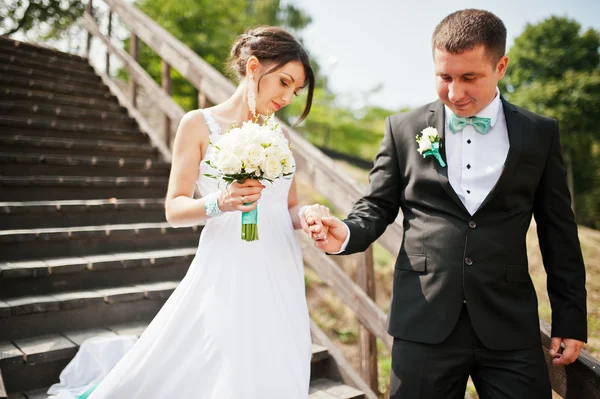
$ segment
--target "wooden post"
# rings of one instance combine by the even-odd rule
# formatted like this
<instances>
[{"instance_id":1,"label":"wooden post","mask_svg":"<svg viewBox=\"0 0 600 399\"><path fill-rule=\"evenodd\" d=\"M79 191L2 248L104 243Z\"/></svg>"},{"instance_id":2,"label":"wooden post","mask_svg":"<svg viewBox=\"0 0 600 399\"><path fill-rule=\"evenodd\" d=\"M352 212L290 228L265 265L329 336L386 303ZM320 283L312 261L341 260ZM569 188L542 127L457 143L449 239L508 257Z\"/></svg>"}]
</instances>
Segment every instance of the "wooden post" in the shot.
<instances>
[{"instance_id":1,"label":"wooden post","mask_svg":"<svg viewBox=\"0 0 600 399\"><path fill-rule=\"evenodd\" d=\"M110 40L112 33L112 15L113 17L112 11L110 11L108 17L108 31L107 36ZM106 70L106 75L110 77L110 53L107 47L106 58L106 64L105 62Z\"/></svg>"},{"instance_id":2,"label":"wooden post","mask_svg":"<svg viewBox=\"0 0 600 399\"><path fill-rule=\"evenodd\" d=\"M360 373L365 382L376 392L378 392L377 346L376 337L361 323L359 323L359 329ZM375 282L373 258L373 250L371 245L363 255L361 261L359 261L356 273L357 284L364 290L368 297L375 300Z\"/></svg>"},{"instance_id":3,"label":"wooden post","mask_svg":"<svg viewBox=\"0 0 600 399\"><path fill-rule=\"evenodd\" d=\"M130 73L129 78L129 91L131 102L134 108L137 108L137 83L134 77ZM138 39L136 34L132 32L130 39L130 54L133 59L137 64L138 60Z\"/></svg>"},{"instance_id":4,"label":"wooden post","mask_svg":"<svg viewBox=\"0 0 600 399\"><path fill-rule=\"evenodd\" d=\"M170 96L171 94L171 67L165 60L161 60L161 82L163 90ZM164 127L165 143L167 147L171 148L171 120L165 113L164 118Z\"/></svg>"},{"instance_id":5,"label":"wooden post","mask_svg":"<svg viewBox=\"0 0 600 399\"><path fill-rule=\"evenodd\" d=\"M206 96L203 92L199 91L198 94L198 108L203 109L208 107L208 100Z\"/></svg>"},{"instance_id":6,"label":"wooden post","mask_svg":"<svg viewBox=\"0 0 600 399\"><path fill-rule=\"evenodd\" d=\"M88 58L89 60L91 44L92 36L90 32L88 31L87 35L86 50L86 58ZM93 0L88 0L88 2L86 8L86 13L93 17Z\"/></svg>"}]
</instances>

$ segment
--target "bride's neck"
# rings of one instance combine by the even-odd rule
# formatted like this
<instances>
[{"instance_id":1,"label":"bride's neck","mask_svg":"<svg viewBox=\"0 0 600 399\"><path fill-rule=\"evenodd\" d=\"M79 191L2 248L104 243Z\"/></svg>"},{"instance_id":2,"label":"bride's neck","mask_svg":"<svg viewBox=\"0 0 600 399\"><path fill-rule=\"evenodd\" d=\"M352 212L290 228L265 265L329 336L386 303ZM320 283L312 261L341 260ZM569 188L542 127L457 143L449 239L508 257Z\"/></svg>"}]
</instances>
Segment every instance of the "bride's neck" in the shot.
<instances>
[{"instance_id":1,"label":"bride's neck","mask_svg":"<svg viewBox=\"0 0 600 399\"><path fill-rule=\"evenodd\" d=\"M244 121L254 120L254 116L249 108L246 95L247 89L245 85L239 85L237 89L231 97L220 105L221 113L222 118L228 120L232 125L236 123L239 127Z\"/></svg>"}]
</instances>

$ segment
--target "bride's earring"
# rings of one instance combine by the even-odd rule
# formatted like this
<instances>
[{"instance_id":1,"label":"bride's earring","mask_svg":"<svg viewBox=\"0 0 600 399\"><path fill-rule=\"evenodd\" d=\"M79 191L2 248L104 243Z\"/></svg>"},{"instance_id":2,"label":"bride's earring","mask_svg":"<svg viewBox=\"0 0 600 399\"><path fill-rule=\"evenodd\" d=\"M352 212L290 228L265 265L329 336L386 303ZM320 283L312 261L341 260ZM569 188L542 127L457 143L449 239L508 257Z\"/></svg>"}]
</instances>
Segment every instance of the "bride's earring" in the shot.
<instances>
[{"instance_id":1,"label":"bride's earring","mask_svg":"<svg viewBox=\"0 0 600 399\"><path fill-rule=\"evenodd\" d=\"M249 75L248 87L247 96L248 106L253 115L256 116L256 101L255 84L254 79L252 74Z\"/></svg>"}]
</instances>

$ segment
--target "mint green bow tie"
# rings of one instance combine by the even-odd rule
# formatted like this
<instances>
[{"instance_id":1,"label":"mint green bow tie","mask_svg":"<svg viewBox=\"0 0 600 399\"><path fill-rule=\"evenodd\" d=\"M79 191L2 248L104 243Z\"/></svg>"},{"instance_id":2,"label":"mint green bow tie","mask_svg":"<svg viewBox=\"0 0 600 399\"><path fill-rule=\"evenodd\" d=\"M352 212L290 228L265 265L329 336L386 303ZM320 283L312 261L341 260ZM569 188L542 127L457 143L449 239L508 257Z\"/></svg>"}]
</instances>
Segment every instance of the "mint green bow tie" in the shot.
<instances>
[{"instance_id":1,"label":"mint green bow tie","mask_svg":"<svg viewBox=\"0 0 600 399\"><path fill-rule=\"evenodd\" d=\"M455 133L459 131L463 130L466 125L471 124L476 131L481 134L486 134L491 127L491 118L477 117L459 117L453 114L450 115L449 127L452 133Z\"/></svg>"}]
</instances>

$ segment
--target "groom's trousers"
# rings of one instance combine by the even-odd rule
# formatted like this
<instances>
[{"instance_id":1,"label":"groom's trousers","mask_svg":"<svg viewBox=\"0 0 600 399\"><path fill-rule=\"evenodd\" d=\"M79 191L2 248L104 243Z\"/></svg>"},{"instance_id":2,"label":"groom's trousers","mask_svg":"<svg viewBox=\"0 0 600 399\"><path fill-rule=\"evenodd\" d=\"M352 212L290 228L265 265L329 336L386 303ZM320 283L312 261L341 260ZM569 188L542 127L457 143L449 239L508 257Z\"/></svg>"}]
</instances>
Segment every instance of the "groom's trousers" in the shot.
<instances>
[{"instance_id":1,"label":"groom's trousers","mask_svg":"<svg viewBox=\"0 0 600 399\"><path fill-rule=\"evenodd\" d=\"M541 342L539 347L522 350L492 350L484 346L478 338L471 323L466 303L455 328L446 340L439 344L426 344L402 340L394 339L392 354L392 369L390 387L390 399L464 399L468 376L472 378L480 399L550 399L552 395L548 372L543 353Z\"/></svg>"}]
</instances>

